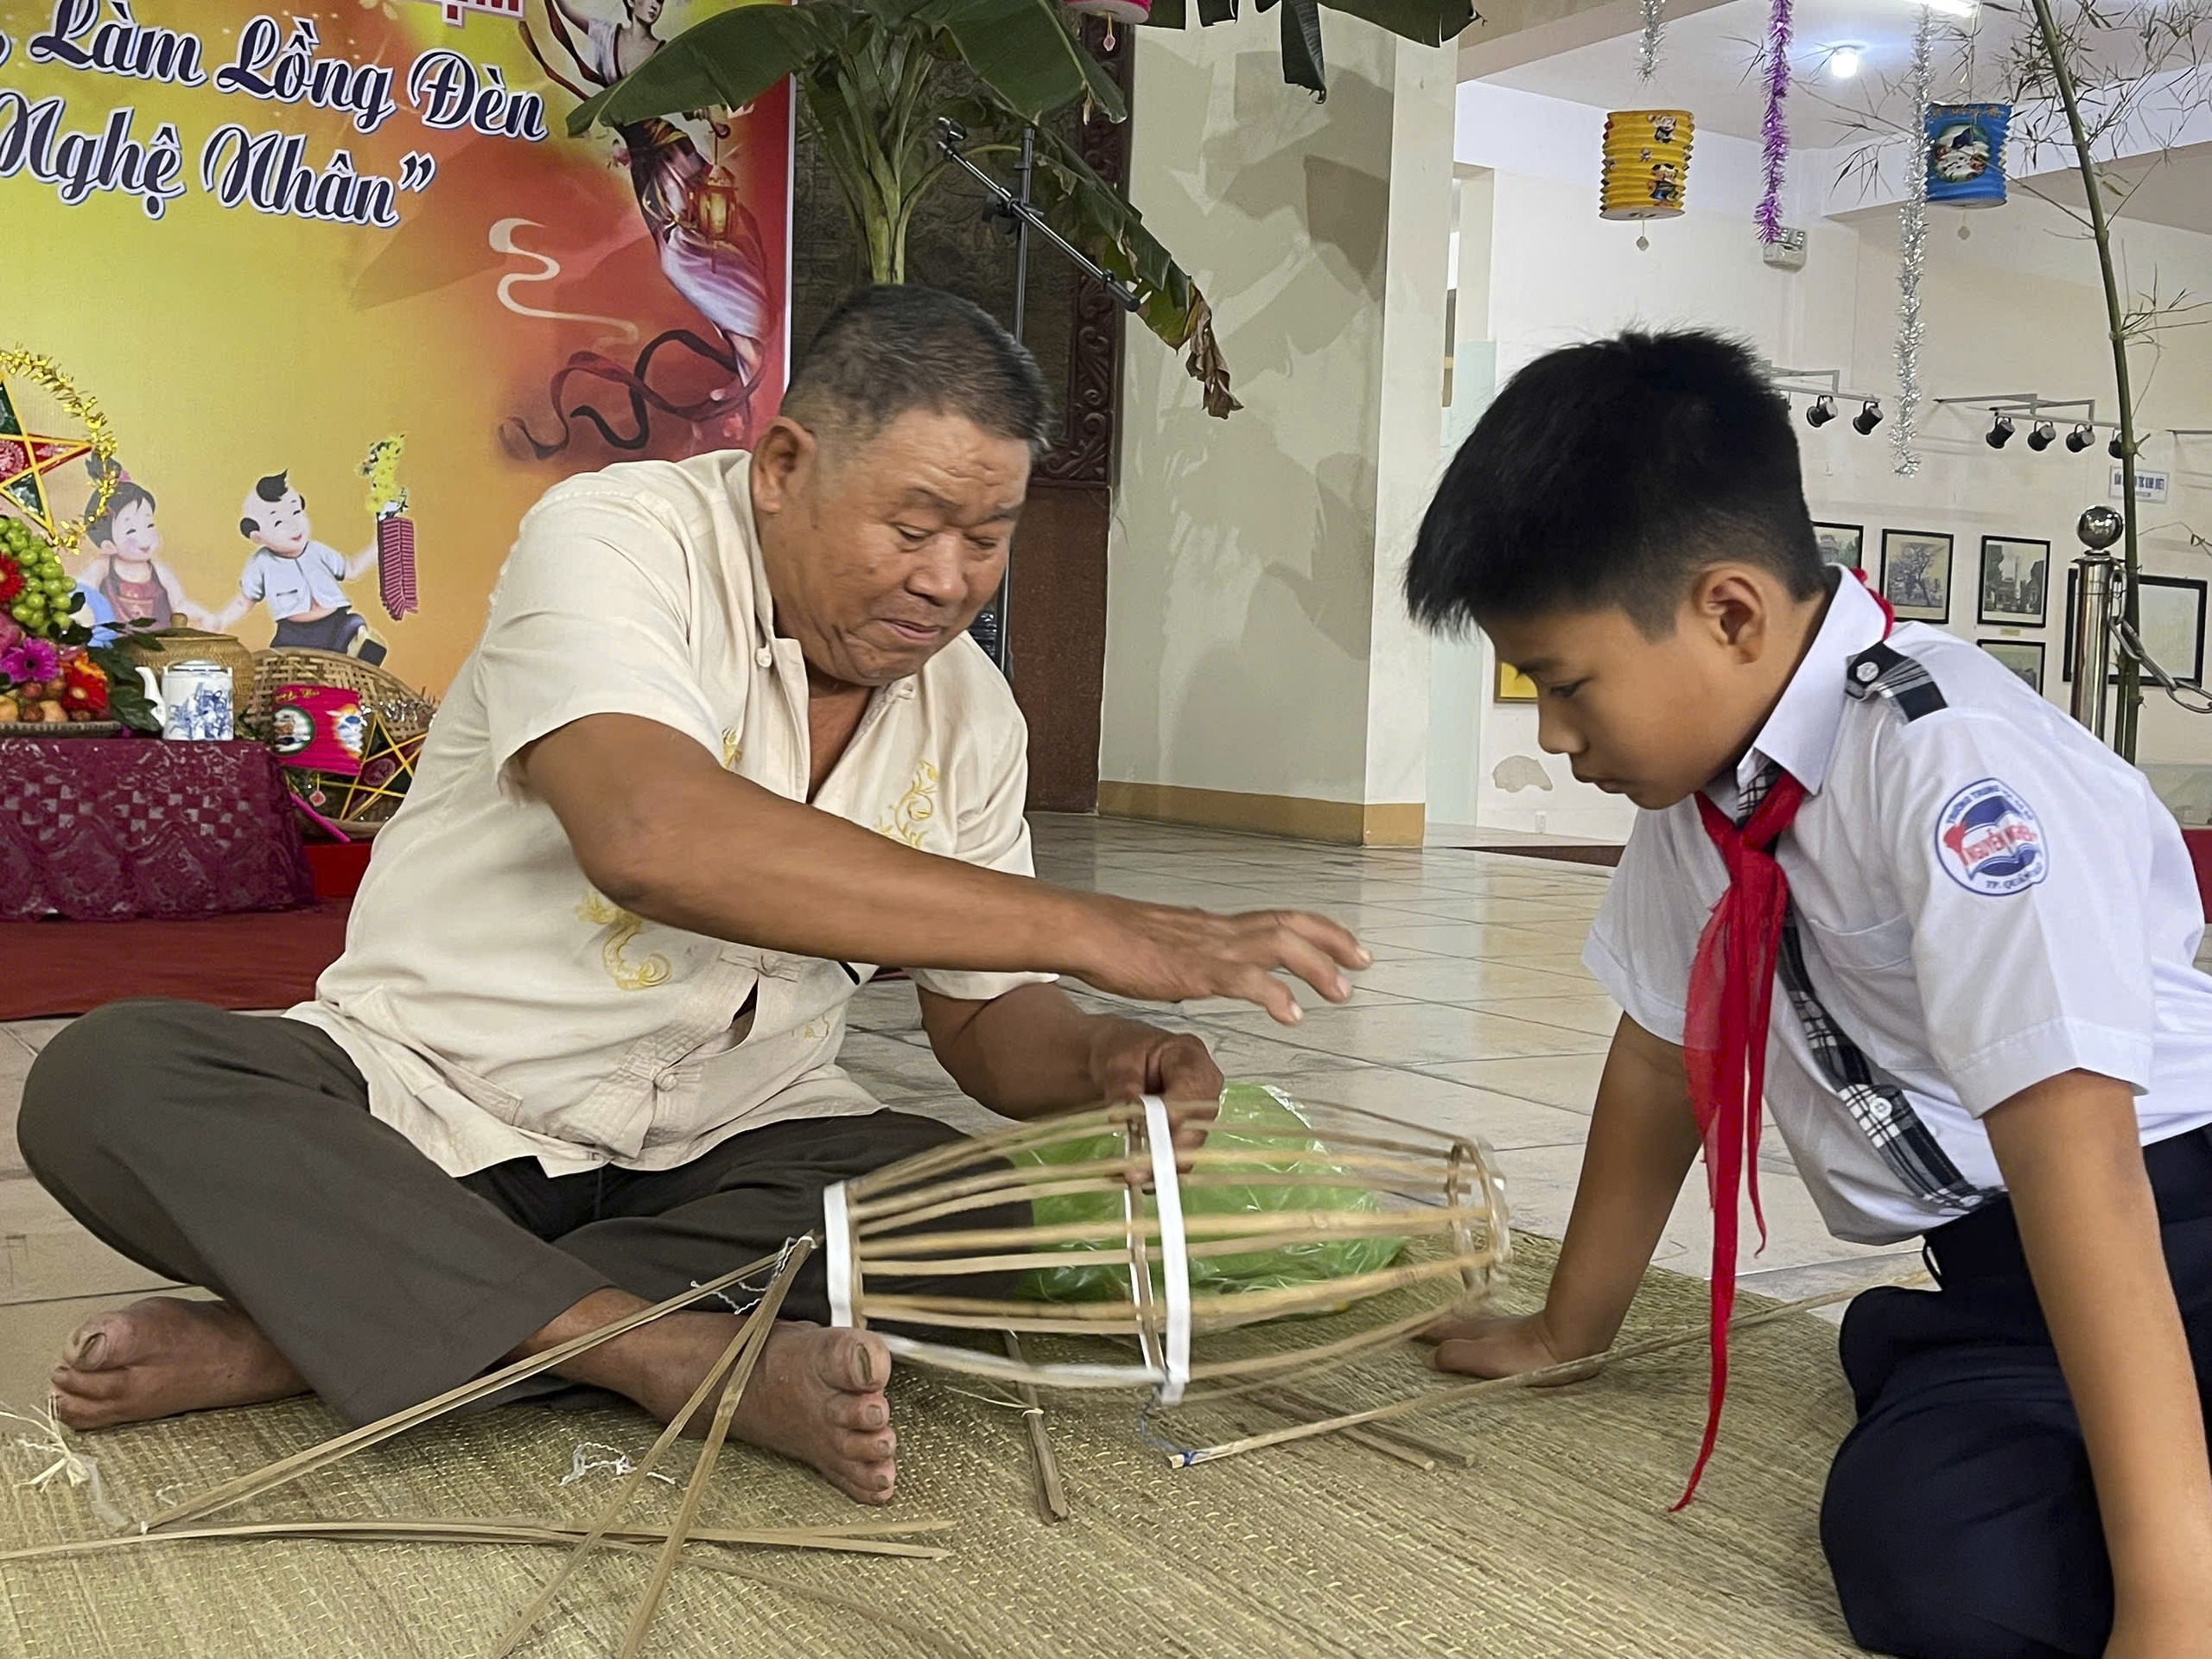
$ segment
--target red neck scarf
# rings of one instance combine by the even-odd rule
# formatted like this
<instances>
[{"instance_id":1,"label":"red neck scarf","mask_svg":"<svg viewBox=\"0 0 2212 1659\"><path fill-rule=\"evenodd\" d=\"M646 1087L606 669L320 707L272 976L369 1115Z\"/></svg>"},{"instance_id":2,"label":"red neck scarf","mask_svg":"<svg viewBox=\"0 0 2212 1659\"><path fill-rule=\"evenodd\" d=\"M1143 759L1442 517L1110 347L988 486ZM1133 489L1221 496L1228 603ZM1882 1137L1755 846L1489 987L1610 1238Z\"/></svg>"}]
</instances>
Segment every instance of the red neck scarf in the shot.
<instances>
[{"instance_id":1,"label":"red neck scarf","mask_svg":"<svg viewBox=\"0 0 2212 1659\"><path fill-rule=\"evenodd\" d=\"M1747 1190L1764 1249L1765 1228L1758 1192L1757 1158L1762 1118L1766 1048L1774 977L1789 899L1788 882L1772 849L1802 804L1807 791L1799 780L1770 764L1765 791L1740 827L1700 791L1696 798L1703 825L1726 864L1730 883L1700 934L1689 981L1684 1048L1690 1094L1702 1139L1713 1220L1709 1343L1711 1357L1708 1409L1700 1452L1676 1511L1691 1502L1713 1451L1726 1390L1729 1326L1734 1303L1739 1221L1738 1192ZM1885 618L1885 638L1895 623L1890 606L1877 594Z\"/></svg>"}]
</instances>

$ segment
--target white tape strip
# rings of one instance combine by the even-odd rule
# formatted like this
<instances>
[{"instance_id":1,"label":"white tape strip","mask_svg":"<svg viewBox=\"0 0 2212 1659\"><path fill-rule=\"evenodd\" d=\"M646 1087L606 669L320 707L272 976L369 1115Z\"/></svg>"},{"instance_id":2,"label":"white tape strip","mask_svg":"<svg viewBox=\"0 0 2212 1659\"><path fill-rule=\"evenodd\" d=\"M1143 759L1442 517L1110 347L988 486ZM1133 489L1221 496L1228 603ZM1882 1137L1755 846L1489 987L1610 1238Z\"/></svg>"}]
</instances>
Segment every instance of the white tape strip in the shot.
<instances>
[{"instance_id":1,"label":"white tape strip","mask_svg":"<svg viewBox=\"0 0 2212 1659\"><path fill-rule=\"evenodd\" d=\"M1160 1255L1166 1313L1165 1379L1157 1395L1160 1404L1171 1406L1179 1402L1191 1376L1192 1305L1188 1257L1171 1121L1166 1103L1159 1096L1147 1096L1143 1100L1153 1168L1154 1196L1160 1225Z\"/></svg>"},{"instance_id":2,"label":"white tape strip","mask_svg":"<svg viewBox=\"0 0 2212 1659\"><path fill-rule=\"evenodd\" d=\"M854 1325L852 1305L852 1242L845 1183L840 1181L823 1191L826 1275L831 1326L849 1327Z\"/></svg>"}]
</instances>

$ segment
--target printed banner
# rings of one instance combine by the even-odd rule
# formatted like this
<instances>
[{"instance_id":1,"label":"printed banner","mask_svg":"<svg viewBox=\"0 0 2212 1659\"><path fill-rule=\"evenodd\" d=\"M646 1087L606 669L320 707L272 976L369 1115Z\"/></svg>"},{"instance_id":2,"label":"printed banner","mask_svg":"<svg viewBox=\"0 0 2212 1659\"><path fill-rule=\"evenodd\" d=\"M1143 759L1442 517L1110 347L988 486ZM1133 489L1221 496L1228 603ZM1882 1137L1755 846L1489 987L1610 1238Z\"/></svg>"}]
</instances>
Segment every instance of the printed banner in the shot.
<instances>
[{"instance_id":1,"label":"printed banner","mask_svg":"<svg viewBox=\"0 0 2212 1659\"><path fill-rule=\"evenodd\" d=\"M524 511L556 478L619 460L747 445L774 414L786 372L792 109L787 85L729 117L697 115L566 137L570 110L729 0L348 0L279 12L232 0L0 0L0 342L47 359L106 416L119 474L67 563L103 620L148 618L377 659L412 683L442 690L480 632L487 595ZM48 443L20 500L44 493L53 522L84 518L99 485L81 444ZM0 386L26 435L61 424L35 384Z\"/></svg>"}]
</instances>

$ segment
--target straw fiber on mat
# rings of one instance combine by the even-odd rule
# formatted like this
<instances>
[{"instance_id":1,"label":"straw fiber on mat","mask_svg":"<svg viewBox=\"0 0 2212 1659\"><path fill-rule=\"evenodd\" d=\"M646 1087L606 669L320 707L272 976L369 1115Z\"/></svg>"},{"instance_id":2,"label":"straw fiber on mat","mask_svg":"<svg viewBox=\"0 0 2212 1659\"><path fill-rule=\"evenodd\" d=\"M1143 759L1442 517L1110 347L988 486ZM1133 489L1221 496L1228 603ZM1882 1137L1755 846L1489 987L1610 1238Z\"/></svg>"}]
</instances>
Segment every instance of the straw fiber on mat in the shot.
<instances>
[{"instance_id":1,"label":"straw fiber on mat","mask_svg":"<svg viewBox=\"0 0 2212 1659\"><path fill-rule=\"evenodd\" d=\"M893 1386L901 1430L899 1500L889 1511L860 1511L804 1471L733 1443L716 1471L700 1525L732 1528L944 1518L949 1560L890 1560L750 1548L721 1554L770 1584L687 1568L676 1577L648 1653L903 1659L906 1655L1294 1656L1497 1656L1499 1659L1787 1659L1851 1654L1814 1533L1820 1481L1850 1413L1829 1325L1796 1315L1742 1335L1719 1454L1694 1506L1669 1516L1695 1449L1705 1378L1702 1344L1625 1365L1571 1389L1515 1391L1402 1421L1402 1428L1475 1454L1427 1472L1334 1435L1177 1471L1147 1438L1129 1395L1052 1396L1047 1405L1073 1518L1041 1523L1020 1413L982 1399L996 1387L906 1371ZM168 1544L0 1569L0 1651L16 1659L137 1659L146 1654L236 1659L464 1659L483 1653L560 1557L556 1550L500 1546L250 1541ZM604 1472L563 1486L580 1440L643 1452L652 1426L628 1408L518 1407L437 1422L218 1518L590 1517L614 1486ZM296 1402L89 1436L113 1501L134 1517L312 1443L336 1427L318 1406ZM603 1555L581 1573L523 1652L535 1659L612 1654L650 1567L642 1557ZM80 1492L19 1488L43 1464L11 1443L0 1452L8 1546L101 1535ZM1150 1434L1194 1446L1282 1426L1287 1418L1243 1397L1182 1407L1145 1425ZM1304 1383L1308 1392L1356 1408L1438 1383L1403 1350ZM1629 1333L1671 1330L1703 1319L1701 1283L1653 1274ZM1517 1256L1509 1306L1539 1299L1554 1247L1531 1239ZM664 1524L676 1510L676 1489L648 1481L632 1524ZM687 1443L668 1466L680 1478L694 1456Z\"/></svg>"}]
</instances>

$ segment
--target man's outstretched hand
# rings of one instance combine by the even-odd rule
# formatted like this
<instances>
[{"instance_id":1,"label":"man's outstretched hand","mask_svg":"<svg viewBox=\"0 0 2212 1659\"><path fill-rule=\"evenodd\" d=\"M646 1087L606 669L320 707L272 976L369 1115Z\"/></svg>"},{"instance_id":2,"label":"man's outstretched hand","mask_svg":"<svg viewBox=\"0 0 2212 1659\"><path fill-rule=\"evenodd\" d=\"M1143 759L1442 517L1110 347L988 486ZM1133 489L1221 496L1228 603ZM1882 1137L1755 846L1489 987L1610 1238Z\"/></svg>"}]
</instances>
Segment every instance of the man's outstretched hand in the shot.
<instances>
[{"instance_id":1,"label":"man's outstretched hand","mask_svg":"<svg viewBox=\"0 0 2212 1659\"><path fill-rule=\"evenodd\" d=\"M1270 911L1225 915L1102 897L1092 901L1101 923L1096 941L1075 967L1081 979L1102 990L1145 1001L1170 1002L1225 995L1256 1003L1282 1024L1295 1025L1304 1017L1291 988L1279 974L1293 974L1332 1003L1349 1000L1352 987L1344 970L1371 966L1372 957L1347 930L1318 915L1296 911Z\"/></svg>"}]
</instances>

